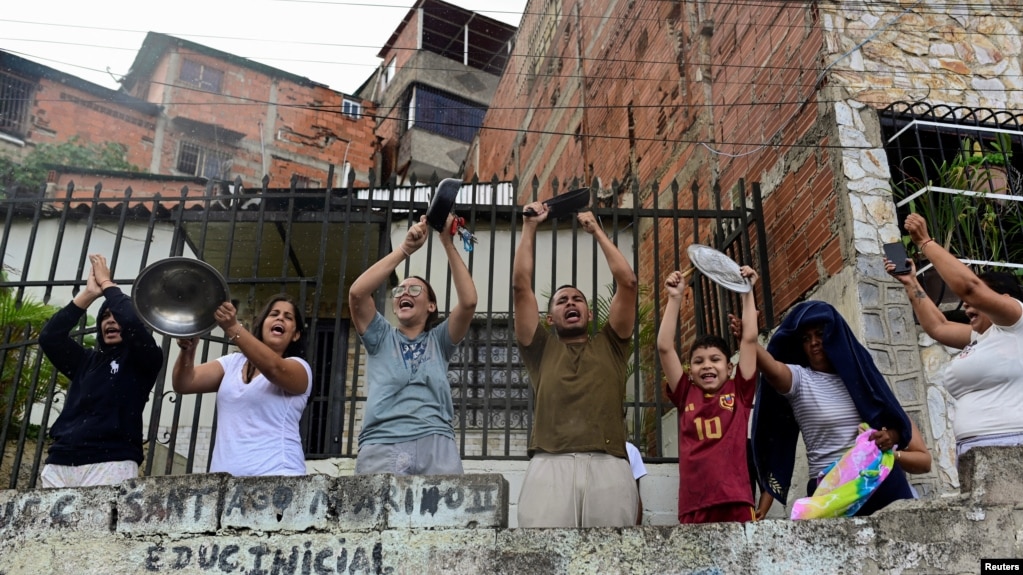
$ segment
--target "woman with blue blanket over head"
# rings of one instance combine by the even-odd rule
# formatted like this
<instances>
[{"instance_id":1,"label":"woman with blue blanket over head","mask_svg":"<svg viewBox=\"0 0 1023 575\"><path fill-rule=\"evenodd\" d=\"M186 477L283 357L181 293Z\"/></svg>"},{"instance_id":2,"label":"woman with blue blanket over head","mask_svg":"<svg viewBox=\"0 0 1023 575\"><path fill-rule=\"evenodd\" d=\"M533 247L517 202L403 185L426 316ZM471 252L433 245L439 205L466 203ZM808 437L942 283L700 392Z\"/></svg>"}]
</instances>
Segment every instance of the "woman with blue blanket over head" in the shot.
<instances>
[{"instance_id":1,"label":"woman with blue blanket over head","mask_svg":"<svg viewBox=\"0 0 1023 575\"><path fill-rule=\"evenodd\" d=\"M791 485L797 438L801 432L806 446L810 476L805 494L813 495L824 473L855 445L863 422L871 429L867 438L881 451L895 450L894 464L884 481L849 509L857 515L869 515L894 501L915 497L904 473L924 473L930 470L931 456L918 431L899 404L869 353L858 341L843 318L833 306L818 300L799 303L791 310L765 349L758 345L757 366L761 373L753 417L753 451L760 484L776 499L785 502Z\"/></svg>"}]
</instances>

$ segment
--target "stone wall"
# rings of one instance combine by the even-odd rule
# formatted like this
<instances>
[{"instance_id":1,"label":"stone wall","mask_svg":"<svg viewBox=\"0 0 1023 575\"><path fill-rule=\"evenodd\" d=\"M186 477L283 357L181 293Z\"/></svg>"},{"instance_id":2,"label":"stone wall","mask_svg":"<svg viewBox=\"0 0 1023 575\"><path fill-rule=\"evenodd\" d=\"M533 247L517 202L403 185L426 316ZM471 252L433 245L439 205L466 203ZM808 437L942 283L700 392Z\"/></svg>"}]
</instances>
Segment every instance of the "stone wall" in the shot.
<instances>
[{"instance_id":1,"label":"stone wall","mask_svg":"<svg viewBox=\"0 0 1023 575\"><path fill-rule=\"evenodd\" d=\"M871 352L900 401L925 435L934 457L933 480L918 483L927 494L931 487L941 492L954 491L959 484L955 463L951 402L942 386L942 374L950 354L918 329L904 289L884 272L881 245L901 237L890 187L891 172L884 149L877 110L897 101L925 101L930 104L1016 110L1023 106L1023 50L1018 1L1000 0L980 5L935 6L924 4L895 6L881 2L852 5L836 3L822 7L828 82L821 94L834 118L834 139L842 149L835 171L842 174L840 195L845 202L840 211L844 231L843 245L851 246L850 267L819 288L811 297L849 308L842 313Z\"/></svg>"},{"instance_id":2,"label":"stone wall","mask_svg":"<svg viewBox=\"0 0 1023 575\"><path fill-rule=\"evenodd\" d=\"M964 495L895 504L872 517L809 521L769 520L754 524L576 529L507 529L509 484L501 475L415 477L373 476L330 478L319 476L238 479L219 474L134 480L115 487L14 491L0 491L0 572L8 575L142 573L352 574L361 573L401 574L558 573L576 574L709 573L979 573L981 559L1023 557L1023 545L1016 536L1023 530L1023 447L975 449L960 461Z\"/></svg>"}]
</instances>

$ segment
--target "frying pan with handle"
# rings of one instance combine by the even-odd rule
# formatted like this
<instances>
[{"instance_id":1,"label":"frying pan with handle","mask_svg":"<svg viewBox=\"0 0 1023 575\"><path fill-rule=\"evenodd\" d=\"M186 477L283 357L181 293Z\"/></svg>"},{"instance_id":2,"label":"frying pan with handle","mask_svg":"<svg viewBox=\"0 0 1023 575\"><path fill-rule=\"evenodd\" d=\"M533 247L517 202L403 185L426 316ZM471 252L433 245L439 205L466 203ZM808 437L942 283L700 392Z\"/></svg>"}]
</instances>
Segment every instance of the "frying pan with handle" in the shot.
<instances>
[{"instance_id":1,"label":"frying pan with handle","mask_svg":"<svg viewBox=\"0 0 1023 575\"><path fill-rule=\"evenodd\" d=\"M446 178L439 183L435 192L432 197L428 208L426 214L428 224L438 232L444 231L447 217L453 210L457 196L461 188L463 182L455 178Z\"/></svg>"},{"instance_id":2,"label":"frying pan with handle","mask_svg":"<svg viewBox=\"0 0 1023 575\"><path fill-rule=\"evenodd\" d=\"M584 209L590 204L590 188L579 188L554 197L544 201L543 204L546 205L549 211L549 218L557 218L573 214ZM527 209L523 211L524 215L532 217L537 215L535 211L531 209Z\"/></svg>"}]
</instances>

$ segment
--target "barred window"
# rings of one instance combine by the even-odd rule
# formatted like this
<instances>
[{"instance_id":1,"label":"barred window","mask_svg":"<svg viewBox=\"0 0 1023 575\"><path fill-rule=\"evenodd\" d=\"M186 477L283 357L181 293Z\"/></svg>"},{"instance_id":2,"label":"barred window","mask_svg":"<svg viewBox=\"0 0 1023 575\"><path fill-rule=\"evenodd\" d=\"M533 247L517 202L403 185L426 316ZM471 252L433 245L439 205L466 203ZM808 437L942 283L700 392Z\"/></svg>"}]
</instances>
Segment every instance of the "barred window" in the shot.
<instances>
[{"instance_id":1,"label":"barred window","mask_svg":"<svg viewBox=\"0 0 1023 575\"><path fill-rule=\"evenodd\" d=\"M514 336L513 326L507 314L495 314L490 321L479 319L472 324L469 332L450 361L448 374L454 405L456 428L502 430L527 430L529 423L529 382Z\"/></svg>"},{"instance_id":2,"label":"barred window","mask_svg":"<svg viewBox=\"0 0 1023 575\"><path fill-rule=\"evenodd\" d=\"M486 107L433 88L417 85L412 88L409 94L407 107L409 120L408 125L465 142L471 142L481 126L486 111Z\"/></svg>"},{"instance_id":3,"label":"barred window","mask_svg":"<svg viewBox=\"0 0 1023 575\"><path fill-rule=\"evenodd\" d=\"M4 73L0 73L0 131L18 138L24 138L28 130L29 107L33 90L33 84L20 78Z\"/></svg>"},{"instance_id":4,"label":"barred window","mask_svg":"<svg viewBox=\"0 0 1023 575\"><path fill-rule=\"evenodd\" d=\"M196 61L185 59L182 64L179 76L180 80L205 91L220 93L224 75L223 71L213 68L208 67Z\"/></svg>"},{"instance_id":5,"label":"barred window","mask_svg":"<svg viewBox=\"0 0 1023 575\"><path fill-rule=\"evenodd\" d=\"M185 174L213 179L214 178L227 179L231 158L229 154L192 142L181 141L179 147L176 169Z\"/></svg>"}]
</instances>

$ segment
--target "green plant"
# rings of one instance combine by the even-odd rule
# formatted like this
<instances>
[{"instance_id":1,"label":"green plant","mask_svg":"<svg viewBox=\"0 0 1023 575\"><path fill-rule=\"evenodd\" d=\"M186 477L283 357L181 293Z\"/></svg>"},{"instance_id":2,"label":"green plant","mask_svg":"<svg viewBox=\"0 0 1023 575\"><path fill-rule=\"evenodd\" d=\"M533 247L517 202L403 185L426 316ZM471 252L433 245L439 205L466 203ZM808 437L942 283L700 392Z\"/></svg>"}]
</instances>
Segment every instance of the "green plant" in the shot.
<instances>
[{"instance_id":1,"label":"green plant","mask_svg":"<svg viewBox=\"0 0 1023 575\"><path fill-rule=\"evenodd\" d=\"M1006 170L1009 168L1012 154L1011 141L1008 134L997 134L992 141L986 143L976 139L964 138L961 143L960 149L952 160L945 165L942 174L942 179L946 187L957 189L991 193L1004 193L1007 189Z\"/></svg>"},{"instance_id":2,"label":"green plant","mask_svg":"<svg viewBox=\"0 0 1023 575\"><path fill-rule=\"evenodd\" d=\"M40 144L30 152L20 161L7 157L0 157L0 193L5 195L8 188L15 186L21 186L31 189L41 189L45 183L50 167L55 165L70 166L86 169L103 169L136 172L142 171L126 160L127 149L123 144L108 142L101 144L91 144L81 143L77 135L67 141L59 144Z\"/></svg>"},{"instance_id":3,"label":"green plant","mask_svg":"<svg viewBox=\"0 0 1023 575\"><path fill-rule=\"evenodd\" d=\"M27 297L18 302L13 287L1 287L0 292L0 370L0 422L5 417L10 407L12 413L11 422L20 420L28 398L34 366L42 350L32 342L37 339L42 326L59 308L39 302ZM54 374L54 368L48 360L43 360L39 366L38 381L50 381ZM58 374L58 386L65 390L69 382L64 376ZM6 275L0 272L0 282L6 282ZM13 409L10 403L13 389Z\"/></svg>"},{"instance_id":4,"label":"green plant","mask_svg":"<svg viewBox=\"0 0 1023 575\"><path fill-rule=\"evenodd\" d=\"M1021 254L1020 242L1023 226L1020 222L1021 211L1015 202L1006 202L986 196L993 193L1002 194L1007 193L1006 176L1012 152L1008 136L1000 134L994 141L984 144L976 140L964 139L960 150L952 160L937 161L932 159L911 158L913 165L903 173L916 174L892 183L893 195L897 203L912 197L904 207L909 213L919 213L927 220L930 233L937 242L960 258L978 261L1012 261L1012 256ZM912 251L908 236L904 236L903 240ZM959 193L962 191L976 192L972 194ZM918 193L927 187L926 193Z\"/></svg>"}]
</instances>

